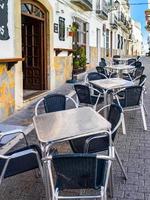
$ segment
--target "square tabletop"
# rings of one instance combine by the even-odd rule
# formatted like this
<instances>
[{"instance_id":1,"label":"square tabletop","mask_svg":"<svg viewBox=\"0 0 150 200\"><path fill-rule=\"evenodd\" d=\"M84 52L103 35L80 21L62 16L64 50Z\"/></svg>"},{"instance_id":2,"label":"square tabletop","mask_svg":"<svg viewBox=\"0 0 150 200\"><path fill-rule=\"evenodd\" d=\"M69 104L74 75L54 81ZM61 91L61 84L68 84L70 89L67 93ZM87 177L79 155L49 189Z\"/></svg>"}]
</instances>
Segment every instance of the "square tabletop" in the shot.
<instances>
[{"instance_id":1,"label":"square tabletop","mask_svg":"<svg viewBox=\"0 0 150 200\"><path fill-rule=\"evenodd\" d=\"M77 138L84 136L87 136L110 130L111 126L110 122L109 122L98 113L91 108L89 107L80 107L82 108L78 108L66 110L56 112L41 114L43 115L34 116L33 121L39 141L43 143L48 143L53 142L53 143L67 140Z\"/></svg>"},{"instance_id":2,"label":"square tabletop","mask_svg":"<svg viewBox=\"0 0 150 200\"><path fill-rule=\"evenodd\" d=\"M135 68L135 66L123 64L118 64L116 65L108 65L105 67L109 69L120 70L130 70Z\"/></svg>"},{"instance_id":3,"label":"square tabletop","mask_svg":"<svg viewBox=\"0 0 150 200\"><path fill-rule=\"evenodd\" d=\"M121 89L121 88L133 86L135 84L131 81L130 81L120 78L111 78L107 79L103 79L91 81L89 82L92 83L94 85L103 89L111 90L112 89Z\"/></svg>"}]
</instances>

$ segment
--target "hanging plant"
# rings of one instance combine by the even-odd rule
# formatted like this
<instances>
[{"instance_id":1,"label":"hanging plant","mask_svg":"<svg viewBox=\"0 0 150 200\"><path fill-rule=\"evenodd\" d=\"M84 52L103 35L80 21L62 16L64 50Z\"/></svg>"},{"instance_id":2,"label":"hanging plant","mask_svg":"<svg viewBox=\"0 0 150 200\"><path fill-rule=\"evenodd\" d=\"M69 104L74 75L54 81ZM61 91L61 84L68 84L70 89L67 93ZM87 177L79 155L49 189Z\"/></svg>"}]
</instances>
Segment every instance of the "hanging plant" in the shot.
<instances>
[{"instance_id":1,"label":"hanging plant","mask_svg":"<svg viewBox=\"0 0 150 200\"><path fill-rule=\"evenodd\" d=\"M77 31L78 27L78 24L74 22L73 23L69 28L69 30L68 35L73 37Z\"/></svg>"}]
</instances>

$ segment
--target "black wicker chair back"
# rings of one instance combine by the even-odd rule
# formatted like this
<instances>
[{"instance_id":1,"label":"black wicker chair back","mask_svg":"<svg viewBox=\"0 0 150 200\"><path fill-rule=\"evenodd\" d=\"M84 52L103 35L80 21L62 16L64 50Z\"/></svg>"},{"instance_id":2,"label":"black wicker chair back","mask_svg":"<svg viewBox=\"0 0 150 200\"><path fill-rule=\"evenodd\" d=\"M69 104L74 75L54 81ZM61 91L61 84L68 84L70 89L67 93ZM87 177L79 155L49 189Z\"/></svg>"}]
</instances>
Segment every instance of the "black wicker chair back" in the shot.
<instances>
[{"instance_id":1,"label":"black wicker chair back","mask_svg":"<svg viewBox=\"0 0 150 200\"><path fill-rule=\"evenodd\" d=\"M137 59L132 58L130 59L128 59L127 64L130 65L135 66L136 60Z\"/></svg>"},{"instance_id":2,"label":"black wicker chair back","mask_svg":"<svg viewBox=\"0 0 150 200\"><path fill-rule=\"evenodd\" d=\"M122 97L119 101L120 104L123 108L128 107L139 106L141 97L142 90L142 86L132 86L127 88L123 91L122 90L121 93L124 92L123 99ZM116 103L117 101L115 100L114 102ZM118 94L119 96L119 93Z\"/></svg>"},{"instance_id":3,"label":"black wicker chair back","mask_svg":"<svg viewBox=\"0 0 150 200\"><path fill-rule=\"evenodd\" d=\"M45 112L49 113L50 112L54 112L64 110L66 109L66 97L64 95L58 94L49 94L51 95L46 95L48 96L44 97L44 102Z\"/></svg>"},{"instance_id":4,"label":"black wicker chair back","mask_svg":"<svg viewBox=\"0 0 150 200\"><path fill-rule=\"evenodd\" d=\"M142 62L138 61L135 62L135 67L138 68L140 68L142 66Z\"/></svg>"},{"instance_id":5,"label":"black wicker chair back","mask_svg":"<svg viewBox=\"0 0 150 200\"><path fill-rule=\"evenodd\" d=\"M92 72L87 75L87 79L90 81L95 80L105 79L106 77L103 73L93 72Z\"/></svg>"},{"instance_id":6,"label":"black wicker chair back","mask_svg":"<svg viewBox=\"0 0 150 200\"><path fill-rule=\"evenodd\" d=\"M75 84L77 85L74 85L75 90L80 103L88 104L92 104L90 92L90 90L88 86L79 84Z\"/></svg>"},{"instance_id":7,"label":"black wicker chair back","mask_svg":"<svg viewBox=\"0 0 150 200\"><path fill-rule=\"evenodd\" d=\"M63 155L54 155L52 161L56 176L56 188L58 188L60 192L61 191L65 189L97 189L104 185L105 183L105 178L107 171L107 169L108 161L101 159L97 159L95 154L65 154Z\"/></svg>"},{"instance_id":8,"label":"black wicker chair back","mask_svg":"<svg viewBox=\"0 0 150 200\"><path fill-rule=\"evenodd\" d=\"M19 150L12 151L4 155L9 157L8 159L2 158L0 158L0 175L4 174L2 173L5 167L4 177L2 178L7 178L21 173L35 169L39 167L39 162L41 158L41 152L40 148L36 145L31 145L23 148L17 149ZM38 159L39 156L39 161ZM8 165L7 163L8 161Z\"/></svg>"},{"instance_id":9,"label":"black wicker chair back","mask_svg":"<svg viewBox=\"0 0 150 200\"><path fill-rule=\"evenodd\" d=\"M139 68L136 68L134 75L134 78L139 77L143 74L145 67L143 66Z\"/></svg>"},{"instance_id":10,"label":"black wicker chair back","mask_svg":"<svg viewBox=\"0 0 150 200\"><path fill-rule=\"evenodd\" d=\"M145 82L147 78L148 77L144 74L142 74L140 78L139 83L140 86L144 86Z\"/></svg>"}]
</instances>

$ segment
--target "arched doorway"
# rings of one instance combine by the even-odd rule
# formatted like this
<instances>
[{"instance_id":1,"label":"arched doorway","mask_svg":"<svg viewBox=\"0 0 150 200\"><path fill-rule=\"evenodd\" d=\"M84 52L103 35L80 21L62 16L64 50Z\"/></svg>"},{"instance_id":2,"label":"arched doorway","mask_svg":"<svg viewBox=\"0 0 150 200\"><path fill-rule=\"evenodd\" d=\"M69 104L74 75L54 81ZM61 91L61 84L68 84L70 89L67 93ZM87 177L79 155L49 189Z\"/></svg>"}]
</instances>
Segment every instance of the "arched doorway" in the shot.
<instances>
[{"instance_id":1,"label":"arched doorway","mask_svg":"<svg viewBox=\"0 0 150 200\"><path fill-rule=\"evenodd\" d=\"M47 14L46 9L43 8L43 6L30 0L26 0L28 1L23 1L21 5L22 21L22 54L25 59L23 63L23 89L28 90L43 90L47 89L47 65L46 60L47 62L46 48L47 50L46 41L46 22Z\"/></svg>"}]
</instances>

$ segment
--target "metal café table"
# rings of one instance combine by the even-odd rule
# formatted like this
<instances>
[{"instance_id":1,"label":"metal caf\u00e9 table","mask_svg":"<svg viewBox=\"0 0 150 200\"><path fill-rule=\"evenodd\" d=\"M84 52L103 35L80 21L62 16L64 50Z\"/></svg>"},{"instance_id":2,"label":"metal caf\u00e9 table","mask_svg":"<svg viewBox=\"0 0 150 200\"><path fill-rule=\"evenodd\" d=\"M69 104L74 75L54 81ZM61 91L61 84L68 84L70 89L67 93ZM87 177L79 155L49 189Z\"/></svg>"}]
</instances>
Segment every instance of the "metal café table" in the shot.
<instances>
[{"instance_id":1,"label":"metal caf\u00e9 table","mask_svg":"<svg viewBox=\"0 0 150 200\"><path fill-rule=\"evenodd\" d=\"M127 57L129 58L125 57L120 57L122 58L113 58L113 60L118 61L120 61L118 62L124 64L127 63L128 60L132 58L130 57L131 58Z\"/></svg>"},{"instance_id":2,"label":"metal caf\u00e9 table","mask_svg":"<svg viewBox=\"0 0 150 200\"><path fill-rule=\"evenodd\" d=\"M118 89L126 88L134 85L135 84L131 81L126 80L121 78L110 78L108 79L103 79L91 81L89 82L94 86L95 84L95 86L100 88L103 89L104 97L104 104L107 105L108 103L108 99L107 94L108 96L108 91L114 91ZM107 111L105 108L104 116L106 117L107 115ZM126 134L126 132L124 129L124 134Z\"/></svg>"},{"instance_id":3,"label":"metal caf\u00e9 table","mask_svg":"<svg viewBox=\"0 0 150 200\"><path fill-rule=\"evenodd\" d=\"M39 142L40 140L43 156L47 156L48 152L50 146L56 143L65 141L85 136L89 136L103 132L108 131L111 135L110 127L111 129L111 124L104 118L90 107L80 107L82 108L78 108L61 111L49 113L47 113L36 116L33 117L33 121L34 125L37 135ZM46 184L46 191L47 199L50 199L50 195L47 186L49 187L49 181L48 179L46 167L44 167L44 171Z\"/></svg>"},{"instance_id":4,"label":"metal caf\u00e9 table","mask_svg":"<svg viewBox=\"0 0 150 200\"><path fill-rule=\"evenodd\" d=\"M123 64L119 64L117 65L107 65L106 68L111 71L116 72L117 72L119 78L122 78L123 72L127 71L128 72L134 69L136 67L134 66Z\"/></svg>"}]
</instances>

